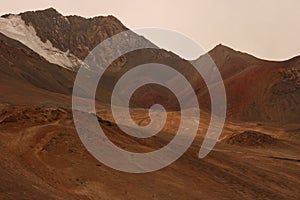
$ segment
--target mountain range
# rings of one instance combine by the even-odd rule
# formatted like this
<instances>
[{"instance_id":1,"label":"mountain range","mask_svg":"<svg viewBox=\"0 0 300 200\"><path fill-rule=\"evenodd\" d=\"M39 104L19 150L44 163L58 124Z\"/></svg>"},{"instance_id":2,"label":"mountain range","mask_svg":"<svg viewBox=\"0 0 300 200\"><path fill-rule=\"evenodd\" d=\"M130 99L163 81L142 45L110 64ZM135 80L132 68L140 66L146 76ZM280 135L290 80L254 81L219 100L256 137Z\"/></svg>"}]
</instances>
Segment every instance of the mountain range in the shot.
<instances>
[{"instance_id":1,"label":"mountain range","mask_svg":"<svg viewBox=\"0 0 300 200\"><path fill-rule=\"evenodd\" d=\"M93 48L107 38L123 31L128 30L119 20L112 16L91 18L87 19L77 16L63 16L54 9L50 8L43 11L27 12L16 15L4 15L1 19L1 57L6 58L1 60L1 64L9 67L1 68L1 76L5 76L13 82L21 81L36 89L49 91L70 96L76 71L84 59ZM296 57L286 61L278 62L262 60L241 52L236 51L220 44L208 52L218 67L224 81L227 95L228 107L227 116L234 120L292 122L298 122L300 97L300 57ZM189 63L171 52L160 49L136 52L141 59L129 59L134 56L126 55L119 59L112 68L112 73L107 73L107 83L102 84L105 91L104 96L98 95L98 99L108 102L109 92L117 79L129 69L146 61L170 64L185 75L191 83L198 96L202 99L203 109L209 109L209 94L200 78L193 77L194 72ZM133 101L138 107L151 105L157 99L163 100L168 108L176 110L176 105L168 92L158 92L151 88L143 88L148 92L142 92L145 96L137 95ZM204 64L201 57L193 62L200 66ZM22 66L16 65L19 61ZM19 55L14 57L10 54ZM12 85L7 83L2 85ZM2 81L6 80L1 77Z\"/></svg>"},{"instance_id":2,"label":"mountain range","mask_svg":"<svg viewBox=\"0 0 300 200\"><path fill-rule=\"evenodd\" d=\"M3 15L0 19L0 132L1 139L0 172L0 198L5 199L172 199L277 199L296 199L300 197L299 179L300 81L300 56L284 61L270 61L261 59L220 44L205 54L190 62L171 52L163 49L147 49L135 51L123 55L113 62L102 78L96 94L96 106L100 124L115 143L122 147L136 151L153 150L168 142L173 136L173 127L165 127L165 133L153 139L139 140L125 137L115 124L109 108L113 87L123 74L138 65L151 62L169 65L184 75L191 84L199 100L204 119L199 123L203 125L196 140L184 156L166 169L160 170L151 175L131 175L113 170L96 161L84 148L75 132L71 111L73 86L77 71L86 57L99 43L112 36L129 29L113 16L86 18L78 16L64 16L53 8L45 10ZM205 58L208 54L212 58L219 70L224 82L227 98L227 116L225 128L215 150L206 158L201 161L197 159L197 148L205 135L210 115L210 102L208 89L200 75L196 73L191 64L201 67L208 64ZM156 103L162 104L167 110L170 116L177 119L179 107L178 102L172 92L157 85L150 85L139 88L131 100L132 112L142 122L149 117L139 109L147 108ZM142 42L154 45L144 37L136 35Z\"/></svg>"}]
</instances>

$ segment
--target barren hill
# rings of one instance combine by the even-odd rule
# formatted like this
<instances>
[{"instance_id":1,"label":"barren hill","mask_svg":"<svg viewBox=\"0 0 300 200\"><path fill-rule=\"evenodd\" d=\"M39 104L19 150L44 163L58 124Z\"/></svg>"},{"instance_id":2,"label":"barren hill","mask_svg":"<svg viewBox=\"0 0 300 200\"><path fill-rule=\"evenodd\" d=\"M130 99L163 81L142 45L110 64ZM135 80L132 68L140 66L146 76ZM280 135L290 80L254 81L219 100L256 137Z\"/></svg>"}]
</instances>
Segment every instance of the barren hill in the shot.
<instances>
[{"instance_id":1,"label":"barren hill","mask_svg":"<svg viewBox=\"0 0 300 200\"><path fill-rule=\"evenodd\" d=\"M142 139L130 137L120 130L115 123L109 106L111 93L115 83L127 71L140 64L154 62L170 65L184 75L190 82L199 99L202 111L199 130L193 144L181 158L169 166L156 172L143 174L130 174L117 171L106 166L92 157L81 142L77 134L72 117L71 96L77 69L90 51L100 42L111 36L127 29L119 20L112 16L87 19L79 16L64 16L52 8L46 10L4 15L0 19L0 195L0 199L158 199L273 199L299 199L300 195L299 162L300 148L300 126L299 122L300 110L300 56L283 62L266 61L219 44L207 54L192 62L200 67L208 64L204 57L210 55L215 62L223 77L227 95L228 107L227 120L219 142L209 155L203 159L198 159L198 152L206 133L210 115L210 102L205 84L190 63L171 52L160 49L149 49L131 52L117 59L105 73L100 83L96 97L96 108L99 124L111 141L119 147L134 152L154 151L169 143L176 134L181 115L178 111L178 102L170 91L156 85L149 85L139 88L132 98L130 114L139 125L147 124L149 117L148 108L155 103L161 103L167 108L169 121L160 133L150 138ZM140 36L136 35L141 42L154 44ZM209 72L213 73L213 68L208 67ZM189 123L196 123L191 120L185 119Z\"/></svg>"}]
</instances>

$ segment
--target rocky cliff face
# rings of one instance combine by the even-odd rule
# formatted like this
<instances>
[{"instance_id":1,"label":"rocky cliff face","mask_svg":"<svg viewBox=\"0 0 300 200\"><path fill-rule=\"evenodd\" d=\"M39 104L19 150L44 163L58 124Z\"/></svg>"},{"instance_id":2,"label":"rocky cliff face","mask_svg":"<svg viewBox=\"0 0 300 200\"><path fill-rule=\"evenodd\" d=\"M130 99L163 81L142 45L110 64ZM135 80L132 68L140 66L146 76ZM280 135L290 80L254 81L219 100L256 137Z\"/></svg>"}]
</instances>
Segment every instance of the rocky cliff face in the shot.
<instances>
[{"instance_id":1,"label":"rocky cliff face","mask_svg":"<svg viewBox=\"0 0 300 200\"><path fill-rule=\"evenodd\" d=\"M15 15L10 14L2 16L0 19L0 32L13 39L20 41L50 62L72 70L76 70L91 50L104 40L120 32L128 30L119 20L112 16L102 17L103 16L86 19L78 16L64 16L52 8L39 11L31 11ZM122 57L113 64L121 66L126 63L126 57Z\"/></svg>"},{"instance_id":2,"label":"rocky cliff face","mask_svg":"<svg viewBox=\"0 0 300 200\"><path fill-rule=\"evenodd\" d=\"M76 56L80 59L83 60L92 49L101 42L107 38L123 31L128 30L118 19L113 16L101 17L103 16L86 19L82 17L76 16L64 16L59 13L53 8L50 8L42 11L28 12L20 14L22 18L27 25L32 25L36 31L37 34L41 39L45 43L48 39L53 45L53 46L63 51L68 51Z\"/></svg>"}]
</instances>

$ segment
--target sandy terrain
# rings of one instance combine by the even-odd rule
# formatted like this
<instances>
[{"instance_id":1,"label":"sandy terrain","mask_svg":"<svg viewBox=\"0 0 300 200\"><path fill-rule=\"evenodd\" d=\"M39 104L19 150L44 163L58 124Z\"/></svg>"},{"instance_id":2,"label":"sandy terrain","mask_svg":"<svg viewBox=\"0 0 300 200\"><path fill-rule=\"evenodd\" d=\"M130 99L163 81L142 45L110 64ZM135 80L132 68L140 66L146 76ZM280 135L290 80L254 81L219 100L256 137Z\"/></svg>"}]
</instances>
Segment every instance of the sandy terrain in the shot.
<instances>
[{"instance_id":1,"label":"sandy terrain","mask_svg":"<svg viewBox=\"0 0 300 200\"><path fill-rule=\"evenodd\" d=\"M0 199L7 199L299 199L299 165L300 167L298 126L288 126L275 130L267 124L245 124L227 123L222 139L210 154L200 161L197 157L202 138L201 131L192 146L182 157L170 166L155 172L144 174L132 174L120 172L107 167L92 157L83 146L74 128L70 109L32 106L7 106L1 106L0 112L1 160L0 168L1 186ZM160 147L172 138L173 131L162 133L153 138L145 139L133 139L121 133L114 124L100 123L110 139L118 145L125 149L136 151L152 150ZM250 129L260 131L276 139L276 143L262 147L258 146L233 145L222 142L232 135L228 134L233 130L237 133ZM140 118L147 118L144 113L132 111ZM109 120L109 116L102 115L103 120ZM101 108L98 113L104 113L105 108ZM256 139L250 138L252 142ZM248 138L243 138L246 142Z\"/></svg>"}]
</instances>

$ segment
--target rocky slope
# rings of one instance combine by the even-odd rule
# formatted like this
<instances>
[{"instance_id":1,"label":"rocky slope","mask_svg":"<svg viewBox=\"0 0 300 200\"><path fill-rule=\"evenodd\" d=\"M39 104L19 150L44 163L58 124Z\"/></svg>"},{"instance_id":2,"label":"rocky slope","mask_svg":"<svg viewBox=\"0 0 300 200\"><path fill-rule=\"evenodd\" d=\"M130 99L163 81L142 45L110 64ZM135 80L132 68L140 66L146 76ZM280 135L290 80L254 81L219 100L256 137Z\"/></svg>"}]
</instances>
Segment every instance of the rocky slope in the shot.
<instances>
[{"instance_id":1,"label":"rocky slope","mask_svg":"<svg viewBox=\"0 0 300 200\"><path fill-rule=\"evenodd\" d=\"M274 62L264 61L221 45L208 52L216 63L224 80L228 101L228 121L225 125L220 142L205 159L199 160L197 155L209 122L209 113L203 112L201 116L201 125L194 143L180 159L166 168L152 173L142 174L128 174L111 169L94 159L83 146L76 132L72 119L71 98L73 84L77 68L90 50L106 38L127 29L115 18L111 16L88 19L76 16L63 16L53 9L47 9L43 11L27 12L17 15L6 15L0 18L0 195L0 199L153 199L299 199L299 129L299 73L300 59L296 58L282 62ZM136 65L151 62L157 62L172 66L187 77L199 97L201 107L209 111L209 102L207 90L203 81L195 72L189 63L171 52L159 49L147 49L126 54L117 60L104 75L99 86L96 105L99 123L111 141L120 147L135 152L153 151L167 144L174 136L178 127L171 123L179 120L178 104L173 94L169 91L156 85L142 87L134 94L132 107L148 107L155 103L161 103L171 110L168 114L172 119L160 133L148 139L140 139L127 136L114 124L108 105L112 89L117 80L125 73ZM148 113L141 109L132 109L132 115L143 124L149 122ZM194 63L201 66L208 64L202 56ZM138 38L143 42L150 42L142 38Z\"/></svg>"},{"instance_id":2,"label":"rocky slope","mask_svg":"<svg viewBox=\"0 0 300 200\"><path fill-rule=\"evenodd\" d=\"M42 57L21 43L6 36L0 33L0 84L1 92L0 99L1 103L17 104L21 105L28 104L30 105L46 103L47 102L58 103L66 102L67 96L71 94L75 75L74 73L59 66L50 63Z\"/></svg>"},{"instance_id":3,"label":"rocky slope","mask_svg":"<svg viewBox=\"0 0 300 200\"><path fill-rule=\"evenodd\" d=\"M36 31L38 37L45 43L48 39L53 45L53 46L63 51L68 51L80 59L83 60L94 47L107 38L123 31L128 30L118 19L113 16L102 17L102 16L87 19L79 16L64 16L56 11L55 9L51 8L41 11L29 12L21 13L20 15L27 25L32 25Z\"/></svg>"},{"instance_id":4,"label":"rocky slope","mask_svg":"<svg viewBox=\"0 0 300 200\"><path fill-rule=\"evenodd\" d=\"M209 52L209 53L218 67L223 78L227 97L227 106L228 110L227 115L231 119L239 121L260 121L299 123L300 109L300 86L299 82L300 72L300 56L286 61L278 62L262 60L241 52L236 51L230 48L220 45L219 45ZM209 95L207 90L199 89L198 95L199 99L203 99L205 107L209 107ZM201 56L196 62L199 65L203 64Z\"/></svg>"},{"instance_id":5,"label":"rocky slope","mask_svg":"<svg viewBox=\"0 0 300 200\"><path fill-rule=\"evenodd\" d=\"M44 64L36 64L42 62L50 62L75 72L84 59L95 46L107 38L128 29L117 19L111 16L86 19L78 16L63 16L54 9L50 8L42 11L27 12L16 15L5 15L0 18L0 30L5 36L18 41L28 47L27 51L38 54L36 58L22 53L21 57L24 62L20 62L20 59L13 58L13 54L19 54L19 49L14 47L13 41L6 38L6 46L2 46L1 55L5 57L6 63L2 63L2 70L12 70L8 66L12 64L30 72L22 77L35 87L46 89L55 84L55 76L45 76L40 73L35 75L32 65L44 68ZM287 123L296 123L300 114L300 88L299 84L300 58L296 58L281 62L272 62L259 59L245 53L239 52L222 45L218 45L208 53L213 59L220 71L224 81L227 94L228 108L227 117L232 120L255 121L271 121ZM110 96L114 86L121 76L137 65L151 62L165 64L171 66L180 72L188 79L198 96L202 109L209 110L210 102L206 86L201 77L189 63L171 52L160 49L145 49L126 54L117 59L104 74L100 82L96 98L105 103L110 103ZM149 107L155 103L160 103L170 110L179 110L178 101L168 89L154 85L149 85L140 88L134 95L131 102L133 107ZM57 76L61 77L58 85L48 91L70 95L72 88L70 77L64 80L63 76L74 77L74 73L63 72L69 75L58 72ZM208 64L204 55L192 63L201 67ZM57 67L48 67L42 72L51 71L56 72ZM147 43L152 43L141 37L136 35L140 42ZM41 76L47 78L46 82L42 84L41 80ZM7 52L7 45L11 45L10 52ZM0 39L4 42L4 35ZM142 76L147 77L147 72ZM209 68L212 74L213 68ZM14 71L11 76L15 76ZM188 98L190 94L185 94ZM98 62L102 62L101 58Z\"/></svg>"},{"instance_id":6,"label":"rocky slope","mask_svg":"<svg viewBox=\"0 0 300 200\"><path fill-rule=\"evenodd\" d=\"M277 143L286 142L285 148L279 148L273 141L271 146L266 144L270 137L263 136L265 148L249 149L245 146L219 144L206 158L199 160L197 156L201 140L198 136L190 149L178 160L170 166L152 173L140 174L132 174L116 171L104 165L92 157L81 143L74 128L71 110L50 106L0 106L0 194L0 199L51 199L74 200L111 199L115 200L124 199L147 199L151 200L160 199L164 200L171 199L210 199L214 200L225 199L259 199L274 200L288 199L295 200L299 198L299 186L300 182L299 175L299 146L295 139L291 140L284 135L276 138ZM116 127L101 120L100 124L112 142L125 149L137 152L153 150L168 142L173 133L165 133L146 139L133 139L120 132ZM261 141L260 134L249 135L245 134L235 136L231 141L240 141L245 144L258 145L257 141ZM267 126L261 126L264 132L275 135ZM235 124L236 129L245 129L243 124L239 125ZM249 127L255 129L255 124ZM99 112L106 112L105 108Z\"/></svg>"}]
</instances>

